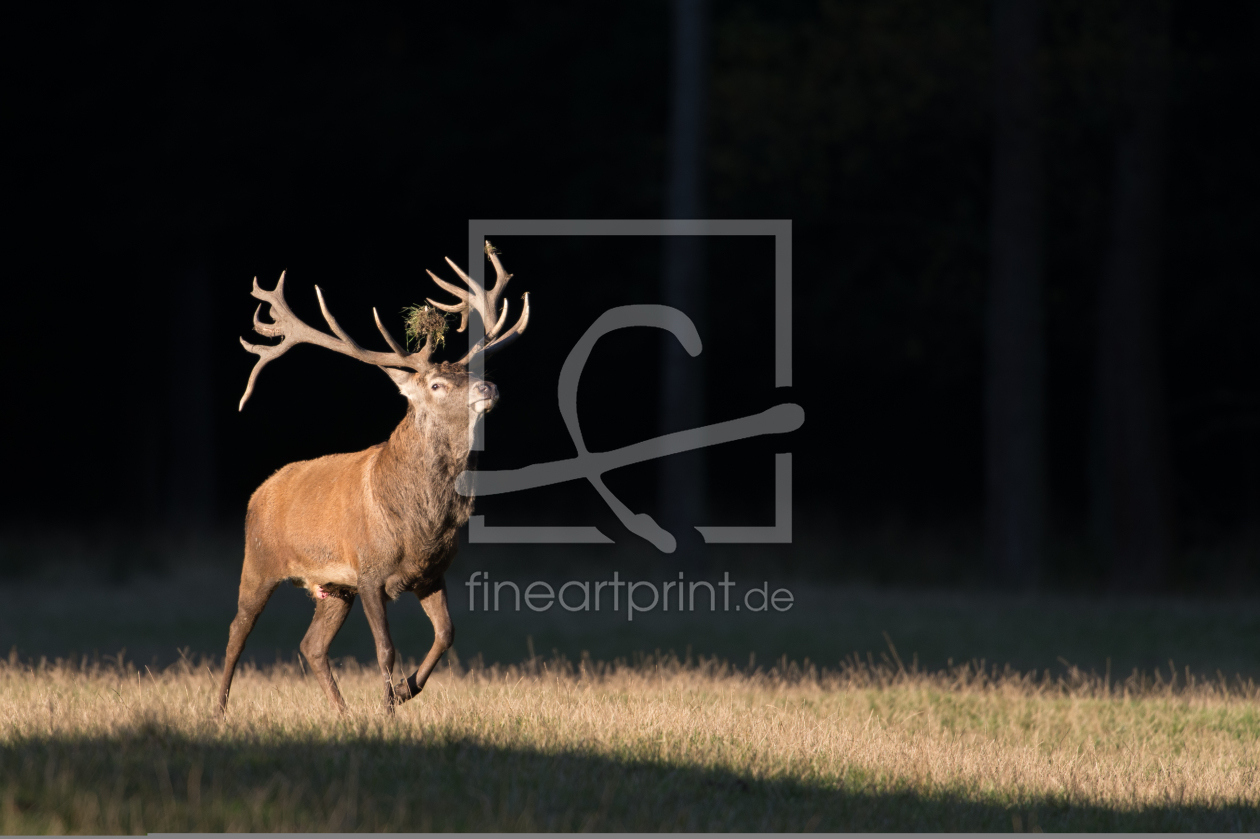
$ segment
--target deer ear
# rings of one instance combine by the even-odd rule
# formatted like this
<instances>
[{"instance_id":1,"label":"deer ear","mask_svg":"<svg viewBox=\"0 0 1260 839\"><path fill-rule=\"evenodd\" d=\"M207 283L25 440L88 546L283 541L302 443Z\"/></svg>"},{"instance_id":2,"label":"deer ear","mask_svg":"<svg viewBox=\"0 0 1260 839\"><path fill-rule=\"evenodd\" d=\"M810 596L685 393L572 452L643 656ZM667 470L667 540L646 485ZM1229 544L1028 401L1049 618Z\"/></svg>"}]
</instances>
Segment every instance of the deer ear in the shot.
<instances>
[{"instance_id":1,"label":"deer ear","mask_svg":"<svg viewBox=\"0 0 1260 839\"><path fill-rule=\"evenodd\" d=\"M392 379L404 396L410 396L409 391L414 390L413 371L387 367L381 367L382 370Z\"/></svg>"}]
</instances>

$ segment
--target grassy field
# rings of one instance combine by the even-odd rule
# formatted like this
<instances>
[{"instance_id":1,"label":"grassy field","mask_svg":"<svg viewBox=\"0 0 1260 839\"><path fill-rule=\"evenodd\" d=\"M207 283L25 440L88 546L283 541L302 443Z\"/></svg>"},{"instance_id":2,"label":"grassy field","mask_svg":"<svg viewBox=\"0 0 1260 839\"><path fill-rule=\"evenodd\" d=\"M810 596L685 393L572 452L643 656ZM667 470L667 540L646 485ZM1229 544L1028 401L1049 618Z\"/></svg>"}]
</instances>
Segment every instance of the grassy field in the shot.
<instances>
[{"instance_id":1,"label":"grassy field","mask_svg":"<svg viewBox=\"0 0 1260 839\"><path fill-rule=\"evenodd\" d=\"M1260 606L1249 600L1192 601L891 591L787 582L797 601L787 613L651 612L628 622L625 614L470 610L462 578L451 581L457 647L424 694L388 720L376 710L377 677L354 663L373 658L366 622L358 605L332 650L352 713L336 718L293 654L313 608L301 593L283 586L251 637L226 722L210 714L212 684L234 607L235 571L207 566L111 586L70 575L52 582L0 583L0 644L15 651L0 669L0 829L7 833L221 830L492 829L887 829L1260 830L1260 698ZM403 656L419 657L433 636L418 603L403 598L389 610L394 637ZM495 579L512 579L511 568L497 567Z\"/></svg>"},{"instance_id":2,"label":"grassy field","mask_svg":"<svg viewBox=\"0 0 1260 839\"><path fill-rule=\"evenodd\" d=\"M1140 680L1118 683L1070 674L1052 679L978 673L970 665L932 674L861 665L824 673L791 667L750 674L713 664L665 659L618 667L557 661L462 671L444 667L422 696L389 719L375 709L379 681L369 671L347 663L338 669L352 712L340 719L316 699L316 687L296 664L244 670L225 722L211 715L212 673L188 661L160 672L109 665L6 665L0 668L0 825L4 833L289 830L659 830L1185 830L1260 830L1260 708L1253 685Z\"/></svg>"}]
</instances>

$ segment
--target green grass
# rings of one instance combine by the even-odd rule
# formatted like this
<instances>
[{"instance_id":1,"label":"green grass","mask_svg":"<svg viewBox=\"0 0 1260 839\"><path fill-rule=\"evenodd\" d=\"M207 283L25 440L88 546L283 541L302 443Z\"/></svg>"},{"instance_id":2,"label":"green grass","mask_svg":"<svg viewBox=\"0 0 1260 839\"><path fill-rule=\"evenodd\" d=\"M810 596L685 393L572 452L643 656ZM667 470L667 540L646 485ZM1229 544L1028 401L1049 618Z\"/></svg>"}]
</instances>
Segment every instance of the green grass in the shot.
<instances>
[{"instance_id":1,"label":"green grass","mask_svg":"<svg viewBox=\"0 0 1260 839\"><path fill-rule=\"evenodd\" d=\"M265 664L239 676L227 723L209 714L216 666L234 610L236 573L207 565L115 586L53 578L56 584L0 582L0 645L15 648L14 664L0 667L0 826L6 833L261 830L579 829L848 830L1260 830L1260 707L1252 680L1260 676L1260 607L1254 601L1195 601L894 591L786 582L797 602L789 613L647 613L628 623L624 613L469 612L466 580L475 560L450 579L457 652L425 693L390 721L378 714L378 677L345 658L337 669L352 714L337 719L294 656L313 606L297 589L281 587L251 637L245 656ZM433 635L419 604L406 597L390 607L391 629L403 657L421 657ZM357 606L331 652L336 656L373 659L366 622ZM605 579L605 568L550 576L550 580ZM494 566L494 579L534 580L525 572ZM655 649L692 657L690 668L651 655ZM124 649L132 667L100 662ZM570 673L552 650L583 666ZM622 578L662 579L647 571Z\"/></svg>"}]
</instances>

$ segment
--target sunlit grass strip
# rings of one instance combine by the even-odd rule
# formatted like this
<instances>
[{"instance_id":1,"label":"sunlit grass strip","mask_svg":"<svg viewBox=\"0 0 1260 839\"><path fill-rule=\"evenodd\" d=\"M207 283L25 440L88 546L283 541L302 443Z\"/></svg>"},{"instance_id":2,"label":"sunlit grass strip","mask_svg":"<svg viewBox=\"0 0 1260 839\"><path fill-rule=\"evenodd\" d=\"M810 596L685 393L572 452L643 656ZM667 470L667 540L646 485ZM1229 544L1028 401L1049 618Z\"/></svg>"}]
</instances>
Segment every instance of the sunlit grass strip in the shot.
<instances>
[{"instance_id":1,"label":"sunlit grass strip","mask_svg":"<svg viewBox=\"0 0 1260 839\"><path fill-rule=\"evenodd\" d=\"M97 662L0 665L0 829L7 833L221 830L494 829L1009 829L1017 817L1023 827L1086 829L1255 829L1260 826L1260 710L1255 684L1134 674L1121 681L1071 671L1060 677L999 671L973 664L929 674L891 662L851 662L837 672L787 664L751 674L714 661L685 664L669 658L617 664L536 661L510 668L442 668L421 697L389 719L378 713L379 681L371 669L344 662L338 674L352 713L339 719L298 664L246 669L239 675L226 721L210 713L214 673L189 661L160 673Z\"/></svg>"}]
</instances>

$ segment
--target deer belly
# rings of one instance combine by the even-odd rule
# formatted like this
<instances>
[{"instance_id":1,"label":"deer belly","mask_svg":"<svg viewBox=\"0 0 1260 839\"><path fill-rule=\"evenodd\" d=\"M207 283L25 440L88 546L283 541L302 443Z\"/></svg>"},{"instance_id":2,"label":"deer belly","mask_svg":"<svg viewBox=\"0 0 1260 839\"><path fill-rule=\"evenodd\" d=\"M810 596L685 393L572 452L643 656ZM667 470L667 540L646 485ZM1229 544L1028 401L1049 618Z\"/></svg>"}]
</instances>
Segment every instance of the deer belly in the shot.
<instances>
[{"instance_id":1,"label":"deer belly","mask_svg":"<svg viewBox=\"0 0 1260 839\"><path fill-rule=\"evenodd\" d=\"M317 571L307 573L291 578L292 582L299 587L307 590L311 597L317 601L332 596L347 600L357 593L358 582L357 573L349 566L330 565Z\"/></svg>"},{"instance_id":2,"label":"deer belly","mask_svg":"<svg viewBox=\"0 0 1260 839\"><path fill-rule=\"evenodd\" d=\"M357 588L358 582L358 575L355 569L348 565L334 565L330 564L316 571L310 572L306 575L311 584L325 584L332 586L351 588Z\"/></svg>"},{"instance_id":3,"label":"deer belly","mask_svg":"<svg viewBox=\"0 0 1260 839\"><path fill-rule=\"evenodd\" d=\"M355 593L358 585L358 572L349 564L338 560L308 561L293 569L290 579L297 586L306 589L313 599L320 600L334 594L340 596Z\"/></svg>"}]
</instances>

